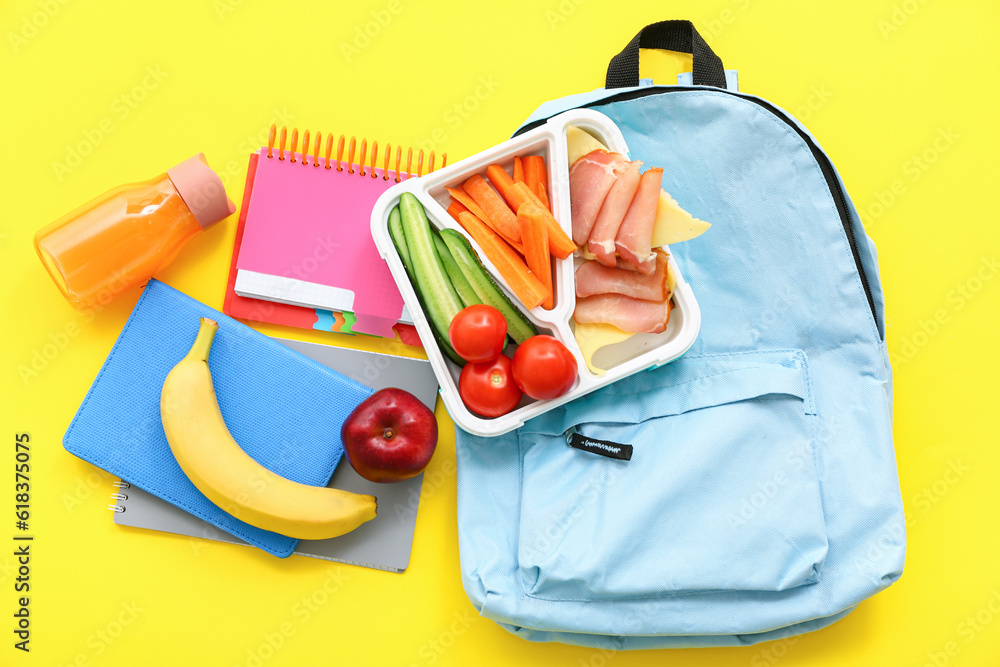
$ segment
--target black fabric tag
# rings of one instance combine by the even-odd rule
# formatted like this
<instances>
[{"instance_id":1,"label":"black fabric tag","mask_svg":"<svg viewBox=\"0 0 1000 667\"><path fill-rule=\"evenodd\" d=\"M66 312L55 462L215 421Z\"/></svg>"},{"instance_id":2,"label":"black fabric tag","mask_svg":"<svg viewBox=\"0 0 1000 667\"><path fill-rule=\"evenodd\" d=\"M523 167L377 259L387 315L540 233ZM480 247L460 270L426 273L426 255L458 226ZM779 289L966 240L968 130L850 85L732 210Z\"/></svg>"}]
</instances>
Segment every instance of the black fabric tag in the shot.
<instances>
[{"instance_id":1,"label":"black fabric tag","mask_svg":"<svg viewBox=\"0 0 1000 667\"><path fill-rule=\"evenodd\" d=\"M632 445L619 443L591 438L578 433L572 433L567 440L569 446L585 451L607 457L616 459L629 461L632 455L633 449Z\"/></svg>"}]
</instances>

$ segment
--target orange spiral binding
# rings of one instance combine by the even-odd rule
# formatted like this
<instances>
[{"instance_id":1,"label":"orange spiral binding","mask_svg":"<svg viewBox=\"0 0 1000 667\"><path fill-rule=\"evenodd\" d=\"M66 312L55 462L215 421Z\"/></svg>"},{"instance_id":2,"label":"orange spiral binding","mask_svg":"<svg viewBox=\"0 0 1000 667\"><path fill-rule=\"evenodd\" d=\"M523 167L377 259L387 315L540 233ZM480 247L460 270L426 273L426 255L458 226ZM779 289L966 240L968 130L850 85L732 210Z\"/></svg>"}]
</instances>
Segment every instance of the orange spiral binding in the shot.
<instances>
[{"instance_id":1,"label":"orange spiral binding","mask_svg":"<svg viewBox=\"0 0 1000 667\"><path fill-rule=\"evenodd\" d=\"M295 164L300 161L303 166L319 167L323 166L328 170L346 171L350 174L358 173L361 177L380 178L387 181L392 177L397 183L405 178L418 177L423 175L434 171L436 167L436 154L431 150L425 162L425 151L420 148L415 157L413 148L407 148L405 167L402 160L402 146L396 144L394 169L392 162L393 145L386 142L379 167L379 141L371 141L370 152L367 138L361 138L359 147L357 138L318 131L314 133L307 129L302 132L302 145L299 153L299 129L272 124L269 130L266 157ZM440 169L447 165L447 154L442 152ZM334 155L334 142L337 150ZM416 161L414 172L414 156Z\"/></svg>"}]
</instances>

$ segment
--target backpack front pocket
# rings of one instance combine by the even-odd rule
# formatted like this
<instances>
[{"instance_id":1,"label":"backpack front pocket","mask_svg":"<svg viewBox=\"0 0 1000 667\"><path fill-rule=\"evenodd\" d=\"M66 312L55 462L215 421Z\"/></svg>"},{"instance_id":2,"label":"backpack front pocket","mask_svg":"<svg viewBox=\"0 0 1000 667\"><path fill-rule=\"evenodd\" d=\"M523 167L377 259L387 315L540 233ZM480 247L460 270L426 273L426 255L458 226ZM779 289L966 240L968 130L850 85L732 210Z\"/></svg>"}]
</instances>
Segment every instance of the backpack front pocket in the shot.
<instances>
[{"instance_id":1,"label":"backpack front pocket","mask_svg":"<svg viewBox=\"0 0 1000 667\"><path fill-rule=\"evenodd\" d=\"M828 548L813 446L814 410L805 355L795 350L681 358L665 367L632 376L529 421L518 433L521 458L521 509L518 556L522 584L527 595L552 600L589 600L672 595L714 591L779 591L816 582ZM594 452L615 449L616 444L632 446L631 460L613 458ZM586 451L568 446L568 440L600 442Z\"/></svg>"}]
</instances>

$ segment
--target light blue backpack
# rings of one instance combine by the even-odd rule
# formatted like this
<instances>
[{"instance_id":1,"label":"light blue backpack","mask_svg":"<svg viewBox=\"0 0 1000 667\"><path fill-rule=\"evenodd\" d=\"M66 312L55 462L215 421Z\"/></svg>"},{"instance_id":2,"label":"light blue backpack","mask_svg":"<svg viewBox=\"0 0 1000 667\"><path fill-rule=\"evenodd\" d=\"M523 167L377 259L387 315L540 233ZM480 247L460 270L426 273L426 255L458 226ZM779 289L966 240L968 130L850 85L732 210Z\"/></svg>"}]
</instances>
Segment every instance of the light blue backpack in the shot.
<instances>
[{"instance_id":1,"label":"light blue backpack","mask_svg":"<svg viewBox=\"0 0 1000 667\"><path fill-rule=\"evenodd\" d=\"M572 107L594 108L618 123L634 159L664 168L663 185L685 209L714 224L708 234L670 248L701 306L701 335L685 356L660 368L639 373L537 417L516 431L488 439L457 431L459 544L464 588L480 613L525 639L621 649L752 644L819 629L849 614L861 601L893 583L901 575L905 550L905 526L891 434L892 382L884 336L883 303L875 251L834 167L810 133L786 112L757 97L735 91L735 79L686 20L650 24L610 63L607 88L544 103L518 131L525 131ZM638 47L693 52L693 75L689 85L661 86L638 81ZM631 461L609 458L566 446L567 433L633 445Z\"/></svg>"}]
</instances>

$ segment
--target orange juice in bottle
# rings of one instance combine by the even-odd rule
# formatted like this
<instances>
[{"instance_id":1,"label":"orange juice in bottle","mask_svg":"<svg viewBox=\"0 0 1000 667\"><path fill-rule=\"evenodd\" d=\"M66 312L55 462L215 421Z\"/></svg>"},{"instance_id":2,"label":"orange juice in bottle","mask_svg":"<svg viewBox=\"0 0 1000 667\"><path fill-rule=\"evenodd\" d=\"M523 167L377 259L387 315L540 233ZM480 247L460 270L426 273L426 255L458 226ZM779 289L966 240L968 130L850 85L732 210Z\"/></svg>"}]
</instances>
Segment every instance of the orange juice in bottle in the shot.
<instances>
[{"instance_id":1,"label":"orange juice in bottle","mask_svg":"<svg viewBox=\"0 0 1000 667\"><path fill-rule=\"evenodd\" d=\"M221 179L207 164L202 153L147 181L120 186L109 191L37 232L34 241L39 257L65 298L81 310L98 302L103 303L134 286L145 283L157 271L171 262L187 240L233 213L236 208L225 192Z\"/></svg>"}]
</instances>

